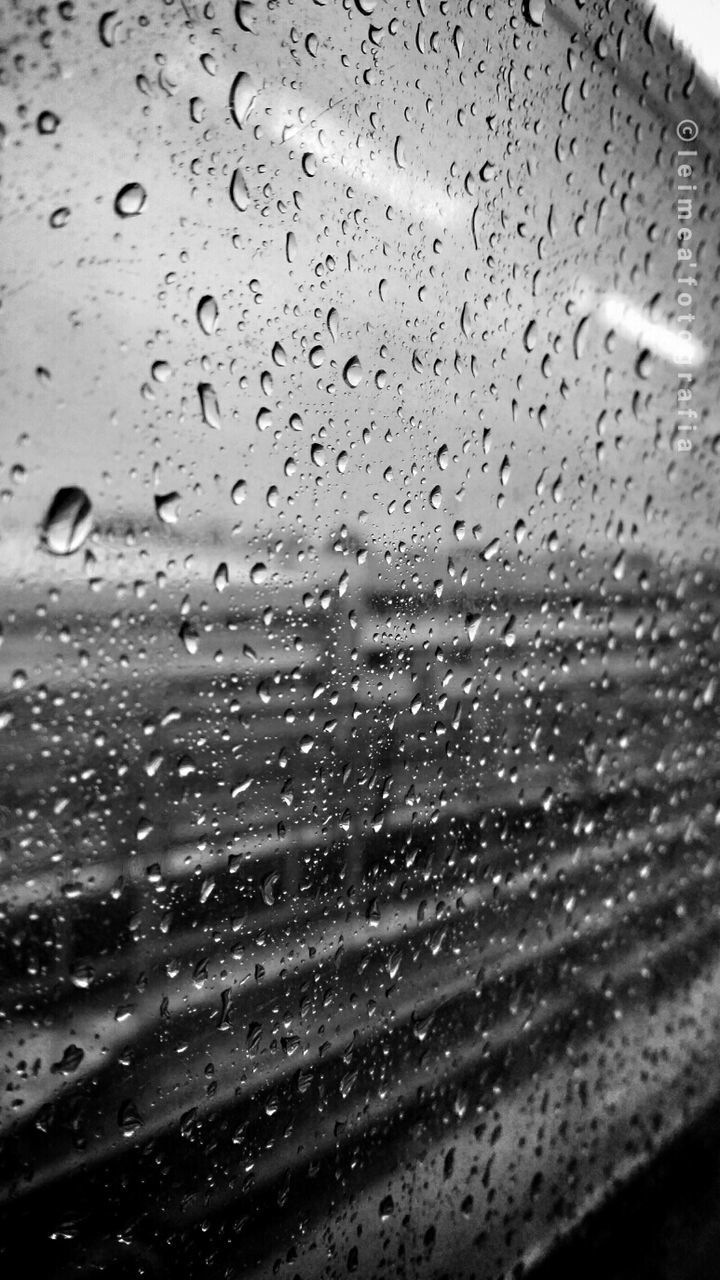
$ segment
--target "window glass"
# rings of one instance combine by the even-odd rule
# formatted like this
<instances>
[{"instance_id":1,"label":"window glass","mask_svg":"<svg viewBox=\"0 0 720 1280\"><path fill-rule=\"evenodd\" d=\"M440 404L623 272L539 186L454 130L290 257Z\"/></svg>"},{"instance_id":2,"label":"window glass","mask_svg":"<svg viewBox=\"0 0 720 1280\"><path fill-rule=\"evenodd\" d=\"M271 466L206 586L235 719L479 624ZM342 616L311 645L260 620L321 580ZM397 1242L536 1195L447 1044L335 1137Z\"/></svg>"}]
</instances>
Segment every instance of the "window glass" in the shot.
<instances>
[{"instance_id":1,"label":"window glass","mask_svg":"<svg viewBox=\"0 0 720 1280\"><path fill-rule=\"evenodd\" d=\"M711 1093L718 1045L718 453L718 112L714 93L644 8L611 0L343 0L39 4L7 0L2 18L3 249L0 799L0 1015L4 1088L0 1108L0 1251L54 1276L340 1277L517 1275L700 1109Z\"/></svg>"}]
</instances>

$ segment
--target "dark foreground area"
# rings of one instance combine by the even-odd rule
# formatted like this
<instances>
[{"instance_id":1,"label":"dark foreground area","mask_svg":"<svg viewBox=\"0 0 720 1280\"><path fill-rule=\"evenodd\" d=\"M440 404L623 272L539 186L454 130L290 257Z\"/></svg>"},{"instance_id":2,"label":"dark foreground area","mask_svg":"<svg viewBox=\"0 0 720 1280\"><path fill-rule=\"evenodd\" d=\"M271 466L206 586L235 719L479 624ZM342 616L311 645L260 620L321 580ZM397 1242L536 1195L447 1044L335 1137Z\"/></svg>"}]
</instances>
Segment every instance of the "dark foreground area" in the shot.
<instances>
[{"instance_id":1,"label":"dark foreground area","mask_svg":"<svg viewBox=\"0 0 720 1280\"><path fill-rule=\"evenodd\" d=\"M710 1280L720 1274L720 1101L715 1102L692 1127L675 1140L650 1166L641 1171L604 1206L593 1214L528 1275L528 1280L577 1280L667 1280Z\"/></svg>"}]
</instances>

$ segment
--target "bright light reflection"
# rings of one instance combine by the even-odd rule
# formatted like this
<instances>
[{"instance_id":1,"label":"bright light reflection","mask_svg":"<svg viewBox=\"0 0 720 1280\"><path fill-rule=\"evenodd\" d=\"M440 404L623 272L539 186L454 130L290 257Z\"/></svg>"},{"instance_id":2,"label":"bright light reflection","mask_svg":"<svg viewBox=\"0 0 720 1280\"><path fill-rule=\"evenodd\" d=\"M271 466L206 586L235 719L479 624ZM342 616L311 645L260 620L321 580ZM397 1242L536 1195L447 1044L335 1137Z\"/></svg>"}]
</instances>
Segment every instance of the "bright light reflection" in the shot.
<instances>
[{"instance_id":1,"label":"bright light reflection","mask_svg":"<svg viewBox=\"0 0 720 1280\"><path fill-rule=\"evenodd\" d=\"M469 218L468 202L451 197L446 190L409 168L403 168L380 146L347 125L341 126L327 108L322 108L306 99L301 102L287 95L278 95L271 117L271 127L276 140L289 145L300 145L315 156L318 163L325 162L358 186L416 219L430 221L443 228ZM407 163L399 151L400 165Z\"/></svg>"}]
</instances>

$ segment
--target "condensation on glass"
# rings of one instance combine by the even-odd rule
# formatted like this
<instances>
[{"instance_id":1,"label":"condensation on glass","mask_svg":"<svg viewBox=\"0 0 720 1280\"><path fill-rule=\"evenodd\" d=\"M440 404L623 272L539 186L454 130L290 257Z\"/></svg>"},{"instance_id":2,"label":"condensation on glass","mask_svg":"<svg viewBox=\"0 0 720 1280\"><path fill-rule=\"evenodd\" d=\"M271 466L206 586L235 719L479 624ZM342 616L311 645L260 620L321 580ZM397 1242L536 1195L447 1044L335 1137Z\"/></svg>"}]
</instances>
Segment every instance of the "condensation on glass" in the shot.
<instances>
[{"instance_id":1,"label":"condensation on glass","mask_svg":"<svg viewBox=\"0 0 720 1280\"><path fill-rule=\"evenodd\" d=\"M698 1110L713 1088L719 1033L717 481L718 115L713 95L643 9L606 0L299 2L7 3L2 18L3 342L0 862L2 1067L0 1249L53 1276L365 1277L515 1275Z\"/></svg>"}]
</instances>

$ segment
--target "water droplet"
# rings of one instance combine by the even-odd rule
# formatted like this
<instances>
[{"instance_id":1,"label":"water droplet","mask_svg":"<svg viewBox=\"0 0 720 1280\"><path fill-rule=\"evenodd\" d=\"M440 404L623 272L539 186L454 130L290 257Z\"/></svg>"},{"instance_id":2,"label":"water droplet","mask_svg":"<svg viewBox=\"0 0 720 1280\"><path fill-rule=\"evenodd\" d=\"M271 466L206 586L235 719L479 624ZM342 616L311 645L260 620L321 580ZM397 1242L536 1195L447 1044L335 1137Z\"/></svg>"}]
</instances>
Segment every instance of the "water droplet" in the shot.
<instances>
[{"instance_id":1,"label":"water droplet","mask_svg":"<svg viewBox=\"0 0 720 1280\"><path fill-rule=\"evenodd\" d=\"M46 110L41 112L37 118L37 126L38 132L42 135L50 135L55 133L60 123L60 119L54 112Z\"/></svg>"},{"instance_id":2,"label":"water droplet","mask_svg":"<svg viewBox=\"0 0 720 1280\"><path fill-rule=\"evenodd\" d=\"M394 156L396 164L401 169L405 168L407 163L406 158L404 142L401 136L397 136L394 146Z\"/></svg>"},{"instance_id":3,"label":"water droplet","mask_svg":"<svg viewBox=\"0 0 720 1280\"><path fill-rule=\"evenodd\" d=\"M267 579L267 566L262 562L257 562L251 567L250 574L251 581L256 585L263 585Z\"/></svg>"},{"instance_id":4,"label":"water droplet","mask_svg":"<svg viewBox=\"0 0 720 1280\"><path fill-rule=\"evenodd\" d=\"M138 216L142 211L146 201L146 192L142 185L136 182L124 185L117 194L114 203L115 212L122 217Z\"/></svg>"},{"instance_id":5,"label":"water droplet","mask_svg":"<svg viewBox=\"0 0 720 1280\"><path fill-rule=\"evenodd\" d=\"M248 72L240 72L236 77L232 85L230 93L230 110L234 121L238 128L242 126L250 111L256 96L256 90L254 81Z\"/></svg>"},{"instance_id":6,"label":"water droplet","mask_svg":"<svg viewBox=\"0 0 720 1280\"><path fill-rule=\"evenodd\" d=\"M645 380L649 378L652 370L652 356L650 350L644 349L639 354L636 361L635 368L638 377Z\"/></svg>"},{"instance_id":7,"label":"water droplet","mask_svg":"<svg viewBox=\"0 0 720 1280\"><path fill-rule=\"evenodd\" d=\"M546 0L523 0L523 4L522 8L524 16L529 23L534 26L541 26L544 18Z\"/></svg>"},{"instance_id":8,"label":"water droplet","mask_svg":"<svg viewBox=\"0 0 720 1280\"><path fill-rule=\"evenodd\" d=\"M216 327L218 318L218 306L215 298L210 295L205 295L199 302L197 308L197 317L200 327L205 334L209 336L213 333Z\"/></svg>"},{"instance_id":9,"label":"water droplet","mask_svg":"<svg viewBox=\"0 0 720 1280\"><path fill-rule=\"evenodd\" d=\"M530 353L534 348L537 341L537 324L535 320L531 320L526 328L523 336L523 340L526 350Z\"/></svg>"},{"instance_id":10,"label":"water droplet","mask_svg":"<svg viewBox=\"0 0 720 1280\"><path fill-rule=\"evenodd\" d=\"M356 388L362 380L363 374L361 365L359 359L354 355L346 364L343 371L343 377L348 386L352 388Z\"/></svg>"},{"instance_id":11,"label":"water droplet","mask_svg":"<svg viewBox=\"0 0 720 1280\"><path fill-rule=\"evenodd\" d=\"M156 514L161 521L166 524L173 524L177 523L179 516L178 509L178 505L180 501L180 494L175 491L162 495L155 495L155 502Z\"/></svg>"},{"instance_id":12,"label":"water droplet","mask_svg":"<svg viewBox=\"0 0 720 1280\"><path fill-rule=\"evenodd\" d=\"M434 486L430 493L429 498L430 504L433 509L439 509L442 499L442 492L440 486Z\"/></svg>"},{"instance_id":13,"label":"water droplet","mask_svg":"<svg viewBox=\"0 0 720 1280\"><path fill-rule=\"evenodd\" d=\"M335 308L331 308L328 313L327 318L327 327L333 342L337 342L339 330L339 319L337 310Z\"/></svg>"},{"instance_id":14,"label":"water droplet","mask_svg":"<svg viewBox=\"0 0 720 1280\"><path fill-rule=\"evenodd\" d=\"M196 629L190 621L184 620L179 629L179 637L187 652L192 656L197 654L199 646L199 637Z\"/></svg>"},{"instance_id":15,"label":"water droplet","mask_svg":"<svg viewBox=\"0 0 720 1280\"><path fill-rule=\"evenodd\" d=\"M478 613L468 613L466 616L465 623L471 643L475 641L482 619L482 615Z\"/></svg>"},{"instance_id":16,"label":"water droplet","mask_svg":"<svg viewBox=\"0 0 720 1280\"><path fill-rule=\"evenodd\" d=\"M217 430L221 428L220 410L216 393L212 385L208 383L200 383L198 386L198 392L203 419L207 426Z\"/></svg>"},{"instance_id":17,"label":"water droplet","mask_svg":"<svg viewBox=\"0 0 720 1280\"><path fill-rule=\"evenodd\" d=\"M43 525L43 536L44 544L51 553L57 555L69 555L79 549L86 539L91 529L91 503L84 490L76 487L64 487L57 491L44 518Z\"/></svg>"},{"instance_id":18,"label":"water droplet","mask_svg":"<svg viewBox=\"0 0 720 1280\"><path fill-rule=\"evenodd\" d=\"M575 331L573 341L573 347L575 358L580 361L583 357L586 349L589 324L589 318L586 316L580 320Z\"/></svg>"},{"instance_id":19,"label":"water droplet","mask_svg":"<svg viewBox=\"0 0 720 1280\"><path fill-rule=\"evenodd\" d=\"M447 470L449 463L449 452L446 445L442 445L438 450L436 456L437 463L441 470Z\"/></svg>"},{"instance_id":20,"label":"water droplet","mask_svg":"<svg viewBox=\"0 0 720 1280\"><path fill-rule=\"evenodd\" d=\"M356 7L363 16L370 17L376 8L377 0L355 0Z\"/></svg>"},{"instance_id":21,"label":"water droplet","mask_svg":"<svg viewBox=\"0 0 720 1280\"><path fill-rule=\"evenodd\" d=\"M297 240L294 232L288 232L286 239L286 258L288 263L292 263L295 259L297 252Z\"/></svg>"},{"instance_id":22,"label":"water droplet","mask_svg":"<svg viewBox=\"0 0 720 1280\"><path fill-rule=\"evenodd\" d=\"M216 569L213 580L213 585L218 592L222 592L229 586L229 574L228 567L226 562L221 562Z\"/></svg>"},{"instance_id":23,"label":"water droplet","mask_svg":"<svg viewBox=\"0 0 720 1280\"><path fill-rule=\"evenodd\" d=\"M234 205L239 212L243 212L248 208L250 201L249 191L244 177L240 168L236 168L232 176L230 187L230 196Z\"/></svg>"},{"instance_id":24,"label":"water droplet","mask_svg":"<svg viewBox=\"0 0 720 1280\"><path fill-rule=\"evenodd\" d=\"M64 227L67 223L70 217L70 208L63 206L53 211L49 219L50 226L55 229Z\"/></svg>"},{"instance_id":25,"label":"water droplet","mask_svg":"<svg viewBox=\"0 0 720 1280\"><path fill-rule=\"evenodd\" d=\"M313 368L318 368L323 365L325 358L325 353L324 348L320 345L315 345L310 351L308 356L309 362Z\"/></svg>"},{"instance_id":26,"label":"water droplet","mask_svg":"<svg viewBox=\"0 0 720 1280\"><path fill-rule=\"evenodd\" d=\"M162 384L168 381L171 375L171 365L166 361L160 360L153 363L151 367L151 374L154 380Z\"/></svg>"},{"instance_id":27,"label":"water droplet","mask_svg":"<svg viewBox=\"0 0 720 1280\"><path fill-rule=\"evenodd\" d=\"M101 17L99 21L98 27L100 39L105 47L110 48L114 46L121 21L117 11L107 11Z\"/></svg>"},{"instance_id":28,"label":"water droplet","mask_svg":"<svg viewBox=\"0 0 720 1280\"><path fill-rule=\"evenodd\" d=\"M239 505L244 501L247 495L247 485L245 480L241 479L236 482L231 492L231 497L234 504Z\"/></svg>"},{"instance_id":29,"label":"water droplet","mask_svg":"<svg viewBox=\"0 0 720 1280\"><path fill-rule=\"evenodd\" d=\"M135 1104L132 1100L126 1100L121 1105L118 1112L118 1125L122 1131L125 1137L132 1137L141 1126L143 1122Z\"/></svg>"},{"instance_id":30,"label":"water droplet","mask_svg":"<svg viewBox=\"0 0 720 1280\"><path fill-rule=\"evenodd\" d=\"M279 367L284 367L287 363L287 359L285 351L281 343L276 341L273 346L271 355L274 363Z\"/></svg>"}]
</instances>

